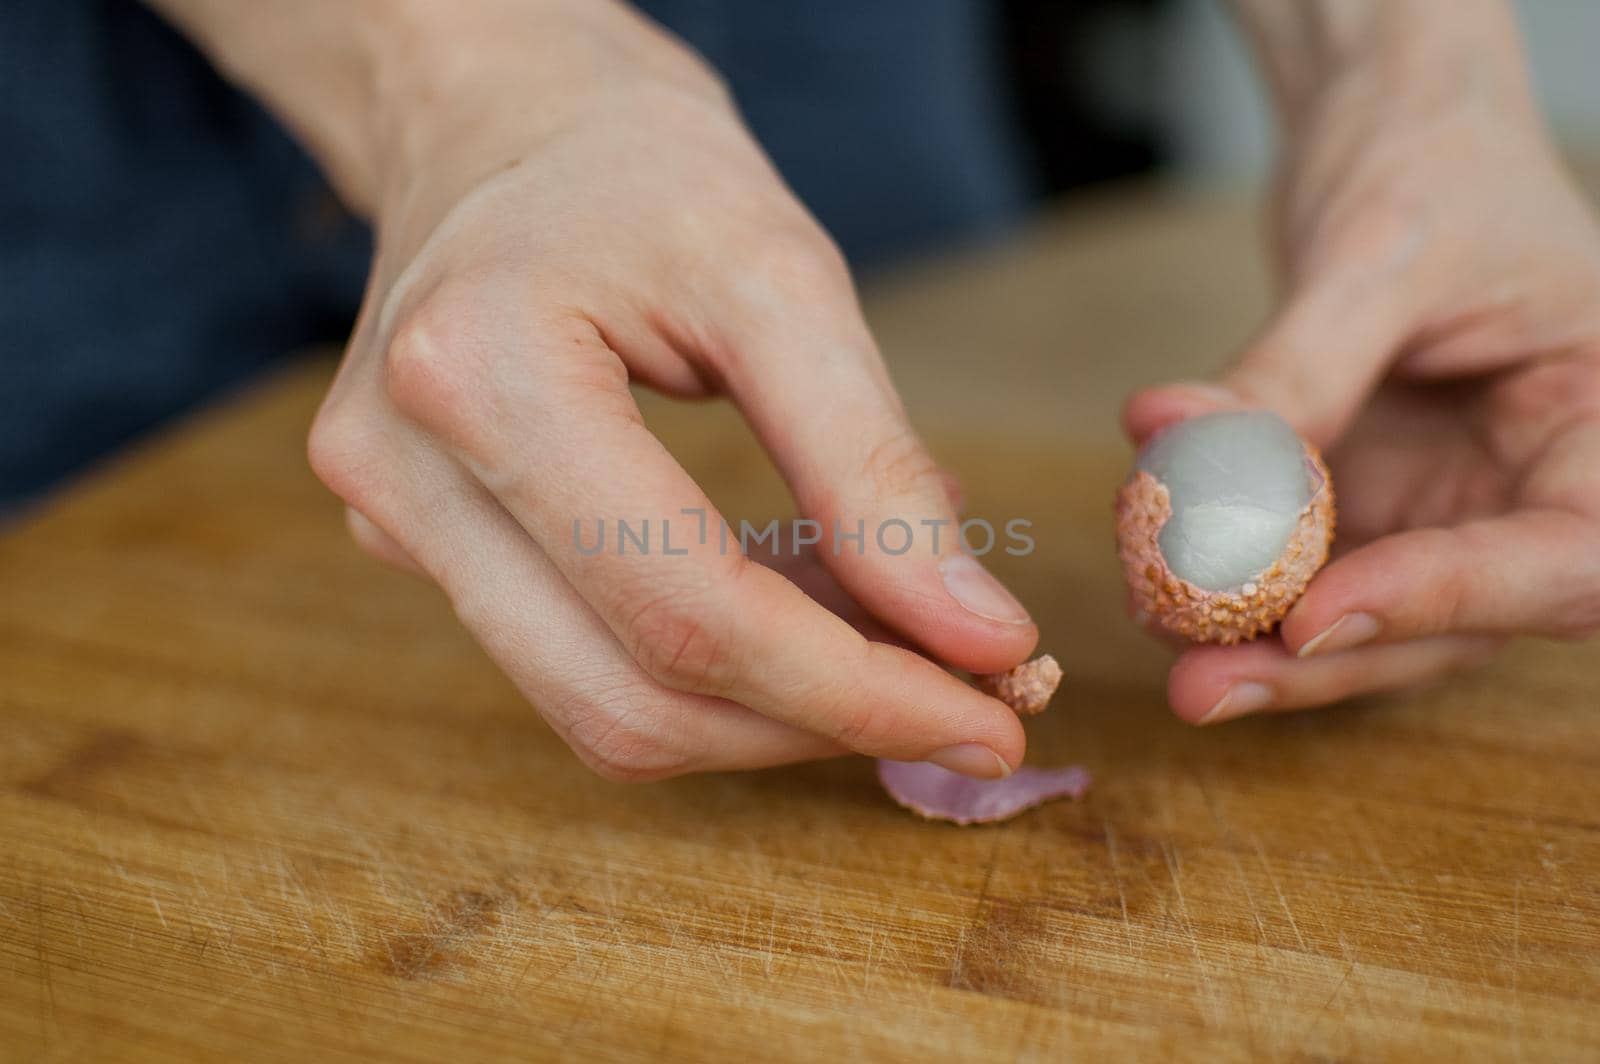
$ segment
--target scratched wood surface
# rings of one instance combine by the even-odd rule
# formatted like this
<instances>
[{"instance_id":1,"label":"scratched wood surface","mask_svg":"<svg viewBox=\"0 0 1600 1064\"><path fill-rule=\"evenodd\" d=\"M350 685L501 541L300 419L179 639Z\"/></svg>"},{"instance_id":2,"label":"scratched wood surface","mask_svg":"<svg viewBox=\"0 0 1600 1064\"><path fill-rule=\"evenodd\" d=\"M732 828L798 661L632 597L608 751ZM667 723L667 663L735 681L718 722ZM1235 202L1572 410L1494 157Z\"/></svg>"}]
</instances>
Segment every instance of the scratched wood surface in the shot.
<instances>
[{"instance_id":1,"label":"scratched wood surface","mask_svg":"<svg viewBox=\"0 0 1600 1064\"><path fill-rule=\"evenodd\" d=\"M1121 1059L1131 1054L1284 1059L1593 1059L1600 1054L1600 658L1595 645L1521 644L1485 671L1418 693L1200 732L1175 723L1162 704L1165 655L1122 620L1108 504L1128 457L1114 429L1117 400L1136 383L1205 369L1247 333L1265 302L1249 216L1235 208L1147 192L1068 211L1011 243L900 273L873 288L869 307L912 407L940 455L966 478L973 513L1032 517L1040 550L999 566L1034 610L1069 677L1053 711L1030 725L1032 759L1086 763L1098 777L1092 794L990 829L920 823L881 797L863 760L630 788L589 777L462 633L438 593L368 561L346 542L338 508L305 471L301 441L331 364L312 359L123 458L62 494L0 538L0 1060L605 1058L610 1059ZM782 489L726 408L648 403L650 419L733 517L786 514Z\"/></svg>"}]
</instances>

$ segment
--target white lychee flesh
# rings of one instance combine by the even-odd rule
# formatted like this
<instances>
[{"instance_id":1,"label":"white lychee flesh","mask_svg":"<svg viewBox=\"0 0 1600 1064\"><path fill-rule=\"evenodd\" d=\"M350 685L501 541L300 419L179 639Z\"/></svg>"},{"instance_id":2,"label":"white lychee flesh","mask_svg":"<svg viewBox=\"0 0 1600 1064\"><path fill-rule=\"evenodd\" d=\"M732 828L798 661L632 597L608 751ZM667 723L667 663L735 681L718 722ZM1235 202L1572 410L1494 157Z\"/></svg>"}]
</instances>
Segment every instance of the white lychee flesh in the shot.
<instances>
[{"instance_id":1,"label":"white lychee flesh","mask_svg":"<svg viewBox=\"0 0 1600 1064\"><path fill-rule=\"evenodd\" d=\"M1208 591L1234 591L1259 577L1281 557L1314 491L1303 442L1290 426L1272 412L1258 410L1224 413L1187 419L1162 432L1140 455L1135 467L1154 476L1168 490L1172 514L1158 536L1161 552L1172 574Z\"/></svg>"},{"instance_id":2,"label":"white lychee flesh","mask_svg":"<svg viewBox=\"0 0 1600 1064\"><path fill-rule=\"evenodd\" d=\"M1270 412L1252 411L1206 415L1178 423L1157 436L1139 455L1134 471L1119 493L1116 506L1119 552L1134 615L1196 642L1231 644L1271 631L1305 590L1312 576L1326 562L1335 524L1334 498L1327 470L1315 448L1297 437L1290 427Z\"/></svg>"}]
</instances>

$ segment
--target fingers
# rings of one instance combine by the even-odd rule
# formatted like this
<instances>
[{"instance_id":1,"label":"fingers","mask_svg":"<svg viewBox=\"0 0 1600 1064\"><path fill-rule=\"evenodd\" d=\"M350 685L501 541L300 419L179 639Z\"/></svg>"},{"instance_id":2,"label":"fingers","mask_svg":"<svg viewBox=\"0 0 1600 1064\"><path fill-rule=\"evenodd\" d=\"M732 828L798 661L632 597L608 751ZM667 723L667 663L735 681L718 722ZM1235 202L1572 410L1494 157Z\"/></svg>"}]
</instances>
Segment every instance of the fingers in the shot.
<instances>
[{"instance_id":1,"label":"fingers","mask_svg":"<svg viewBox=\"0 0 1600 1064\"><path fill-rule=\"evenodd\" d=\"M1124 424L1136 444L1177 419L1218 410L1261 406L1276 412L1316 445L1326 448L1343 433L1394 361L1412 328L1413 316L1402 293L1405 286L1385 273L1365 272L1359 260L1326 263L1314 276L1307 278L1264 330L1214 383L1187 383L1150 388L1133 396L1124 409Z\"/></svg>"},{"instance_id":2,"label":"fingers","mask_svg":"<svg viewBox=\"0 0 1600 1064\"><path fill-rule=\"evenodd\" d=\"M345 515L347 527L352 539L357 546L376 559L394 568L420 576L426 576L425 572L402 546L379 527L353 507L346 507Z\"/></svg>"},{"instance_id":3,"label":"fingers","mask_svg":"<svg viewBox=\"0 0 1600 1064\"><path fill-rule=\"evenodd\" d=\"M376 522L351 509L351 524L360 544L383 559L425 572L441 585L474 637L584 762L607 778L640 782L689 772L748 769L836 755L843 749L821 737L784 725L726 700L676 691L657 684L623 649L608 629L509 515L461 471L410 430L365 431L361 451L385 456L384 467L398 474L380 483L368 476L356 487L349 474L353 467L371 467L324 427L312 447L320 473L375 514Z\"/></svg>"},{"instance_id":4,"label":"fingers","mask_svg":"<svg viewBox=\"0 0 1600 1064\"><path fill-rule=\"evenodd\" d=\"M1173 710L1181 718L1195 724L1212 724L1255 713L1281 711L1324 705L1362 694L1408 687L1457 669L1481 662L1503 642L1487 636L1447 636L1350 650L1309 660L1298 659L1277 640L1265 640L1233 647L1194 647L1182 655L1169 673L1168 696Z\"/></svg>"},{"instance_id":5,"label":"fingers","mask_svg":"<svg viewBox=\"0 0 1600 1064\"><path fill-rule=\"evenodd\" d=\"M914 650L903 637L885 627L844 590L818 556L814 547L792 547L781 534L776 539L772 550L752 553L753 559L779 573L802 591L811 599L846 622L864 637L874 642L888 643Z\"/></svg>"},{"instance_id":6,"label":"fingers","mask_svg":"<svg viewBox=\"0 0 1600 1064\"><path fill-rule=\"evenodd\" d=\"M1383 537L1333 562L1317 576L1282 624L1284 644L1301 657L1313 659L1366 643L1401 641L1449 633L1583 635L1600 629L1600 523L1562 510L1526 510L1446 528L1412 530Z\"/></svg>"},{"instance_id":7,"label":"fingers","mask_svg":"<svg viewBox=\"0 0 1600 1064\"><path fill-rule=\"evenodd\" d=\"M826 260L791 269L785 284L746 295L743 311L731 314L720 327L730 332L725 383L793 489L803 513L819 524L820 555L843 587L872 613L943 661L979 672L1001 671L1024 661L1037 642L1037 631L1023 606L964 547L949 480L913 430L863 321L843 264ZM981 523L968 526L968 547L976 553L1004 547L1007 541Z\"/></svg>"},{"instance_id":8,"label":"fingers","mask_svg":"<svg viewBox=\"0 0 1600 1064\"><path fill-rule=\"evenodd\" d=\"M1394 296L1377 288L1349 269L1320 276L1308 283L1222 377L1220 383L1248 405L1271 408L1319 447L1337 440L1386 373L1411 325L1405 306Z\"/></svg>"},{"instance_id":9,"label":"fingers","mask_svg":"<svg viewBox=\"0 0 1600 1064\"><path fill-rule=\"evenodd\" d=\"M1141 447L1156 433L1170 425L1188 418L1222 411L1242 409L1246 404L1240 396L1220 385L1206 382L1182 382L1145 389L1135 393L1125 402L1122 413L1123 428L1136 447Z\"/></svg>"},{"instance_id":10,"label":"fingers","mask_svg":"<svg viewBox=\"0 0 1600 1064\"><path fill-rule=\"evenodd\" d=\"M1004 775L1021 760L1025 740L1014 714L913 653L868 642L781 576L749 561L719 533L720 518L704 495L646 429L626 389L626 372L587 322L565 319L530 320L509 300L494 300L510 317L486 321L483 293L473 293L469 313L448 301L424 305L398 333L387 362L388 395L405 414L448 447L529 535L651 679L674 690L726 699L855 751L904 760L932 760L970 775ZM706 515L708 534L701 538L689 509ZM622 540L622 522L630 525L632 543Z\"/></svg>"}]
</instances>

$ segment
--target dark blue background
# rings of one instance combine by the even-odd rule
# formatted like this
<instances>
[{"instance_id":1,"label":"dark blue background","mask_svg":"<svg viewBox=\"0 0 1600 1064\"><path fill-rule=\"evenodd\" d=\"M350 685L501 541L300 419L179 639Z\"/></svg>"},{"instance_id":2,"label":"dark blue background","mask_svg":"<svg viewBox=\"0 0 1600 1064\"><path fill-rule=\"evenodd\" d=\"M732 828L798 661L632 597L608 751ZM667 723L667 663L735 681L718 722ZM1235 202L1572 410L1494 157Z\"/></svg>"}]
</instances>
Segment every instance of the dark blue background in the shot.
<instances>
[{"instance_id":1,"label":"dark blue background","mask_svg":"<svg viewBox=\"0 0 1600 1064\"><path fill-rule=\"evenodd\" d=\"M7 0L0 13L0 399L0 511L160 421L306 343L343 338L356 307L368 258L369 234L340 212L307 159L256 105L225 85L192 47L134 0ZM729 79L752 127L788 179L857 263L867 267L947 238L991 231L1019 217L1027 198L1024 171L995 74L992 11L982 0L648 0L640 5L697 46Z\"/></svg>"}]
</instances>

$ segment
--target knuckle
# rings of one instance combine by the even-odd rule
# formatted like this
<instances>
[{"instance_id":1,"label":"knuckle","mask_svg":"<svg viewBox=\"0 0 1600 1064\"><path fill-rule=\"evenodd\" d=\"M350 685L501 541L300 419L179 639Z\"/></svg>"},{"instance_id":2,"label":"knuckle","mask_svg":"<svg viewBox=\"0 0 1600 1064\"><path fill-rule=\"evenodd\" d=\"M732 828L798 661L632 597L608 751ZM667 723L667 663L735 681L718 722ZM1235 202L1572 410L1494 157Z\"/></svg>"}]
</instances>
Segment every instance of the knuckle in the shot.
<instances>
[{"instance_id":1,"label":"knuckle","mask_svg":"<svg viewBox=\"0 0 1600 1064\"><path fill-rule=\"evenodd\" d=\"M473 355L479 346L473 339L468 316L457 301L437 294L427 298L397 322L382 359L384 393L403 415L428 428L449 430L471 415L468 406L475 380L482 379L482 372Z\"/></svg>"},{"instance_id":2,"label":"knuckle","mask_svg":"<svg viewBox=\"0 0 1600 1064\"><path fill-rule=\"evenodd\" d=\"M1449 575L1438 583L1433 592L1432 607L1425 613L1424 622L1418 626L1420 635L1429 636L1466 630L1474 620L1474 606L1481 592L1475 581L1464 573L1458 571Z\"/></svg>"},{"instance_id":3,"label":"knuckle","mask_svg":"<svg viewBox=\"0 0 1600 1064\"><path fill-rule=\"evenodd\" d=\"M598 775L613 782L648 782L682 774L691 768L690 758L668 737L658 709L639 685L619 684L603 691L572 696L559 710L567 722L566 737L577 756Z\"/></svg>"},{"instance_id":4,"label":"knuckle","mask_svg":"<svg viewBox=\"0 0 1600 1064\"><path fill-rule=\"evenodd\" d=\"M633 606L627 625L633 659L656 681L679 690L718 691L726 689L732 678L733 659L730 641L709 622L710 612L704 608L705 596L673 589L652 596Z\"/></svg>"},{"instance_id":5,"label":"knuckle","mask_svg":"<svg viewBox=\"0 0 1600 1064\"><path fill-rule=\"evenodd\" d=\"M346 524L351 538L359 549L371 557L387 562L393 559L394 545L386 534L356 509L352 507L346 507Z\"/></svg>"},{"instance_id":6,"label":"knuckle","mask_svg":"<svg viewBox=\"0 0 1600 1064\"><path fill-rule=\"evenodd\" d=\"M313 472L322 483L347 504L360 508L370 499L377 482L377 465L380 459L378 436L369 420L344 408L325 406L313 422L306 444L307 459Z\"/></svg>"},{"instance_id":7,"label":"knuckle","mask_svg":"<svg viewBox=\"0 0 1600 1064\"><path fill-rule=\"evenodd\" d=\"M934 484L942 491L942 469L910 426L904 426L869 448L861 472L877 498L907 496Z\"/></svg>"},{"instance_id":8,"label":"knuckle","mask_svg":"<svg viewBox=\"0 0 1600 1064\"><path fill-rule=\"evenodd\" d=\"M584 318L559 318L546 321L540 326L541 346L549 357L541 361L538 375L546 389L579 401L608 400L619 401L631 407L632 399L628 388L630 377L627 365L610 347L594 323Z\"/></svg>"},{"instance_id":9,"label":"knuckle","mask_svg":"<svg viewBox=\"0 0 1600 1064\"><path fill-rule=\"evenodd\" d=\"M838 247L823 233L807 230L756 242L754 256L742 267L777 296L788 299L798 297L809 301L835 298L852 290L848 265Z\"/></svg>"},{"instance_id":10,"label":"knuckle","mask_svg":"<svg viewBox=\"0 0 1600 1064\"><path fill-rule=\"evenodd\" d=\"M612 404L625 412L632 405L627 365L610 349L595 323L573 313L532 313L517 322L517 345L495 342L492 325L484 317L480 296L457 295L452 288L432 294L398 321L382 358L385 396L402 415L424 428L462 443L472 439L474 427L508 403L525 409L561 403Z\"/></svg>"},{"instance_id":11,"label":"knuckle","mask_svg":"<svg viewBox=\"0 0 1600 1064\"><path fill-rule=\"evenodd\" d=\"M855 709L851 715L837 724L831 737L839 744L852 750L865 751L884 749L893 735L893 719L880 709L870 705L864 705Z\"/></svg>"}]
</instances>

